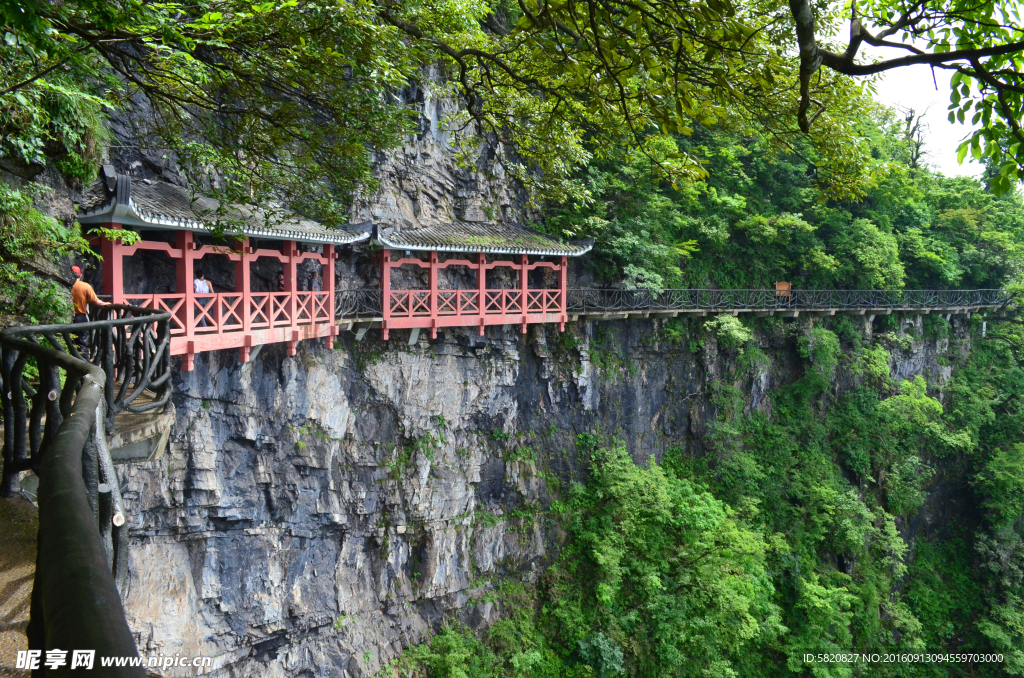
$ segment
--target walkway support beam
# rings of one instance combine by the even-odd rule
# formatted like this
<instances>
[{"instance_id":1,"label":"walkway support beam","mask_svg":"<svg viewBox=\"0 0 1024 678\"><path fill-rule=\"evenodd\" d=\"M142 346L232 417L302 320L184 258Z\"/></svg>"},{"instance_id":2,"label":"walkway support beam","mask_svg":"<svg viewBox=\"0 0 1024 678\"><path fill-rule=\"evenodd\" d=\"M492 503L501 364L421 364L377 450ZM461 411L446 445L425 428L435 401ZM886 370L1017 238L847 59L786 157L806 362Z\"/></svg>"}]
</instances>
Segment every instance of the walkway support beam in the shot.
<instances>
[{"instance_id":1,"label":"walkway support beam","mask_svg":"<svg viewBox=\"0 0 1024 678\"><path fill-rule=\"evenodd\" d=\"M234 278L235 284L235 292L240 293L243 297L239 303L241 310L242 331L248 336L252 328L252 316L250 307L251 301L251 266L252 256L248 238L243 238L236 241L235 245L242 255L234 262L235 274ZM251 345L244 345L239 348L239 358L242 363L249 363Z\"/></svg>"},{"instance_id":2,"label":"walkway support beam","mask_svg":"<svg viewBox=\"0 0 1024 678\"><path fill-rule=\"evenodd\" d=\"M391 302L391 250L385 249L381 253L382 269L381 276L382 298L382 339L386 341L389 339Z\"/></svg>"},{"instance_id":3,"label":"walkway support beam","mask_svg":"<svg viewBox=\"0 0 1024 678\"><path fill-rule=\"evenodd\" d=\"M527 329L528 295L528 282L529 274L528 259L527 255L523 254L520 257L520 274L519 278L520 282L520 301L522 314L521 333L526 335Z\"/></svg>"},{"instance_id":4,"label":"walkway support beam","mask_svg":"<svg viewBox=\"0 0 1024 678\"><path fill-rule=\"evenodd\" d=\"M431 338L436 340L437 336L438 294L438 266L439 260L437 251L431 251L429 257L429 306L431 322Z\"/></svg>"},{"instance_id":5,"label":"walkway support beam","mask_svg":"<svg viewBox=\"0 0 1024 678\"><path fill-rule=\"evenodd\" d=\"M487 258L486 254L480 252L477 257L478 263L478 280L478 299L480 316L479 321L479 336L485 336L485 321L484 316L485 312L486 298Z\"/></svg>"},{"instance_id":6,"label":"walkway support beam","mask_svg":"<svg viewBox=\"0 0 1024 678\"><path fill-rule=\"evenodd\" d=\"M565 324L568 320L567 307L568 292L567 281L568 257L563 255L560 262L559 275L560 303L561 309L561 317L559 323L559 330L564 332Z\"/></svg>"},{"instance_id":7,"label":"walkway support beam","mask_svg":"<svg viewBox=\"0 0 1024 678\"><path fill-rule=\"evenodd\" d=\"M297 331L297 264L299 260L298 255L297 242L286 240L281 244L287 257L284 274L285 291L289 293L287 304L291 331L287 341L287 355L292 356L296 355L297 345L296 335Z\"/></svg>"}]
</instances>

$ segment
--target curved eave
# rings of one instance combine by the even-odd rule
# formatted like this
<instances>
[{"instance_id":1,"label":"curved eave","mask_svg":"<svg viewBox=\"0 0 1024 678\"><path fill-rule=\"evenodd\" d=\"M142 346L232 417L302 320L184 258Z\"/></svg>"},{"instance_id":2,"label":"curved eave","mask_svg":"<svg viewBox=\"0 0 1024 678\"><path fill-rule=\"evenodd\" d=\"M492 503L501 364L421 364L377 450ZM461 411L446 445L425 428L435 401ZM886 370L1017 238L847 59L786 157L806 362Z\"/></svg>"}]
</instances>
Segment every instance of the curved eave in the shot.
<instances>
[{"instance_id":1,"label":"curved eave","mask_svg":"<svg viewBox=\"0 0 1024 678\"><path fill-rule=\"evenodd\" d=\"M578 250L554 249L543 250L527 248L520 248L462 245L411 245L392 242L385 236L379 233L374 243L383 248L395 250L473 253L498 254L521 254L537 256L561 256L576 257L587 253L593 248L593 242L588 243Z\"/></svg>"},{"instance_id":2,"label":"curved eave","mask_svg":"<svg viewBox=\"0 0 1024 678\"><path fill-rule=\"evenodd\" d=\"M109 203L100 209L80 214L77 219L82 224L116 223L125 226L165 230L187 230L195 232L211 233L212 229L199 220L181 219L137 210L133 201L130 206ZM314 244L346 245L369 239L370 234L345 232L336 236L325 234L317 236L304 231L293 231L282 228L269 229L246 225L241 228L241 234L248 237L277 240L289 240Z\"/></svg>"}]
</instances>

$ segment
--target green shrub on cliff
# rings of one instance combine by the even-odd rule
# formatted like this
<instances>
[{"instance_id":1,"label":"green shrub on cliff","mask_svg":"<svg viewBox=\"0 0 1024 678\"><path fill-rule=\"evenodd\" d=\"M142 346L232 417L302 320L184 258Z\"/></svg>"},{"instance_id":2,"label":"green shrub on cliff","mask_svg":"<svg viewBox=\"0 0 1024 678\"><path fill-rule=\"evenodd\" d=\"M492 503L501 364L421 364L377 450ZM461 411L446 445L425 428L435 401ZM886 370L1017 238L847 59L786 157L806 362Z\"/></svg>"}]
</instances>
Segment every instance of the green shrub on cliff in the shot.
<instances>
[{"instance_id":1,"label":"green shrub on cliff","mask_svg":"<svg viewBox=\"0 0 1024 678\"><path fill-rule=\"evenodd\" d=\"M832 377L841 357L841 349L840 342L836 334L821 326L813 326L806 336L800 338L798 350L801 356L809 359L813 370L827 380Z\"/></svg>"},{"instance_id":2,"label":"green shrub on cliff","mask_svg":"<svg viewBox=\"0 0 1024 678\"><path fill-rule=\"evenodd\" d=\"M757 651L770 646L786 632L768 564L771 557L785 557L785 545L779 538L751 529L740 515L696 484L651 460L645 467L635 464L621 444L592 450L587 484L572 484L566 499L555 507L570 536L558 560L541 579L536 616L531 598L522 595L502 596L508 618L496 623L479 642L470 631L446 628L428 644L407 652L402 664L426 669L431 676L503 676L730 675L747 673L759 662Z\"/></svg>"},{"instance_id":3,"label":"green shrub on cliff","mask_svg":"<svg viewBox=\"0 0 1024 678\"><path fill-rule=\"evenodd\" d=\"M87 243L75 229L69 229L55 219L39 212L32 204L45 190L32 184L19 190L0 182L0 300L0 313L23 315L32 322L66 322L71 320L71 303L67 291L59 281L35 274L32 269L39 259L45 264L59 261L61 257L87 250Z\"/></svg>"},{"instance_id":4,"label":"green shrub on cliff","mask_svg":"<svg viewBox=\"0 0 1024 678\"><path fill-rule=\"evenodd\" d=\"M728 350L736 350L751 340L753 333L736 317L729 315L721 314L705 322L704 326L717 337L720 348Z\"/></svg>"},{"instance_id":5,"label":"green shrub on cliff","mask_svg":"<svg viewBox=\"0 0 1024 678\"><path fill-rule=\"evenodd\" d=\"M405 656L406 666L425 669L427 675L596 677L601 676L805 676L923 676L942 678L963 675L963 664L806 664L805 653L1002 652L1005 662L970 665L971 676L990 677L1024 674L1024 371L1016 356L1024 354L1024 330L1012 320L992 323L988 339L975 338L974 352L946 385L945 407L922 380L898 381L889 378L889 353L863 336L848 360L842 352L854 344L850 329L836 320L835 333L820 325L796 342L808 365L803 377L771 394L772 414L746 413L724 385L717 400L720 416L708 450L695 454L682 445L671 446L661 462L635 463L621 444L604 447L595 435L581 435L576 448L587 463L586 481L572 484L550 513L567 531L562 551L534 586L499 593L503 620L479 637L467 629L451 629ZM848 376L853 379L838 395L832 385Z\"/></svg>"}]
</instances>

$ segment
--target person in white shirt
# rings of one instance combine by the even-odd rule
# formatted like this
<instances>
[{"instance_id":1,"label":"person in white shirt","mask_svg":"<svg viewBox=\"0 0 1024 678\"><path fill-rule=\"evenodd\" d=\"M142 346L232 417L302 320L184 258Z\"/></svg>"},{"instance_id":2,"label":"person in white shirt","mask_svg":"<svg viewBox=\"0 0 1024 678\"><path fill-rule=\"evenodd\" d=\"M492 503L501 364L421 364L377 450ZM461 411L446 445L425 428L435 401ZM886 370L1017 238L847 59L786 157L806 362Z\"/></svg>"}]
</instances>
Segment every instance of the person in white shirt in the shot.
<instances>
[{"instance_id":1,"label":"person in white shirt","mask_svg":"<svg viewBox=\"0 0 1024 678\"><path fill-rule=\"evenodd\" d=\"M205 273L199 270L193 282L194 291L196 295L203 294L208 294L212 293L212 288L209 282L205 278ZM197 297L197 301L204 310L212 301L212 297ZM197 325L199 327L204 327L208 326L205 316L201 316Z\"/></svg>"}]
</instances>

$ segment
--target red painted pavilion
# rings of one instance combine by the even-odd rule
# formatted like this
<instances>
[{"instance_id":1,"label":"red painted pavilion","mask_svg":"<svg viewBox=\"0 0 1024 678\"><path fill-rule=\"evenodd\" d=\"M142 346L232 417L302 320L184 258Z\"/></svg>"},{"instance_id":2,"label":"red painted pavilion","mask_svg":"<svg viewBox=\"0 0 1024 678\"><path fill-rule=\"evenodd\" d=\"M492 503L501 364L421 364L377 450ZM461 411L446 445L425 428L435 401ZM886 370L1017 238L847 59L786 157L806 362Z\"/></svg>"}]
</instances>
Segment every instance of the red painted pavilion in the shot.
<instances>
[{"instance_id":1,"label":"red painted pavilion","mask_svg":"<svg viewBox=\"0 0 1024 678\"><path fill-rule=\"evenodd\" d=\"M330 347L345 313L337 312L334 267L338 247L368 240L373 229L373 244L380 248L381 290L374 293L380 316L369 319L386 341L393 329L429 329L433 338L440 327L476 327L482 336L487 325L518 325L523 333L530 323L557 323L562 331L567 320L567 259L588 252L592 243L564 244L546 235L512 225L460 222L405 231L361 225L346 230L332 229L284 210L264 212L235 204L223 208L214 198L191 195L187 189L163 181L133 180L105 165L100 178L85 194L77 217L82 226L134 230L141 237L131 245L102 235L92 240L102 255L102 291L114 301L171 312L171 355L183 355L183 370L192 370L195 353L237 347L242 362L248 362L251 348L268 343L287 343L288 355L294 355L298 340L323 338ZM164 252L175 263L174 293L132 294L124 290L124 262L138 251ZM193 284L196 262L209 255L221 255L234 263L234 291L196 294ZM283 291L252 291L251 264L262 256L278 260L284 269ZM322 290L298 290L297 266L309 258L322 264ZM197 238L218 233L230 233L231 245L201 244ZM505 275L495 275L495 269L504 269Z\"/></svg>"},{"instance_id":2,"label":"red painted pavilion","mask_svg":"<svg viewBox=\"0 0 1024 678\"><path fill-rule=\"evenodd\" d=\"M530 323L558 323L562 332L567 321L567 278L568 258L582 255L591 249L592 241L564 244L544 234L510 225L460 222L411 230L377 229L374 241L381 248L383 304L382 337L387 340L391 329L429 328L433 339L439 327L477 327L482 337L487 325L519 325L523 334ZM406 266L416 267L429 273L425 289L394 289L394 271ZM476 272L475 285L443 289L439 281L440 273L454 266ZM488 286L488 273L501 267L517 274L514 286L494 287ZM549 269L556 278L556 284L530 287L530 272ZM501 257L514 254L514 260Z\"/></svg>"},{"instance_id":3,"label":"red painted pavilion","mask_svg":"<svg viewBox=\"0 0 1024 678\"><path fill-rule=\"evenodd\" d=\"M128 176L116 174L107 165L99 181L89 190L79 208L79 222L86 226L99 226L116 230L128 227L140 233L140 239L132 245L101 237L96 239L102 254L102 290L115 301L171 312L171 355L184 355L183 370L191 370L195 353L238 347L243 362L248 361L250 349L260 344L286 342L291 356L299 339L323 338L330 344L338 331L334 315L334 248L369 238L369 231L356 232L331 229L286 212L264 213L233 205L225 211L214 198L191 196L184 188L162 181L134 181ZM176 292L168 294L125 294L123 279L124 260L141 250L165 252L175 263ZM210 254L222 255L235 264L235 291L225 293L195 294L193 284L195 263ZM251 263L262 256L281 262L284 279L284 291L252 292ZM297 290L297 265L308 258L318 261L323 265L323 291ZM231 246L199 245L195 234L212 234L216 223L215 215L235 239ZM253 248L249 239L279 243L279 248ZM321 247L321 252L300 252L299 242ZM173 231L173 242L158 239L159 233Z\"/></svg>"}]
</instances>

